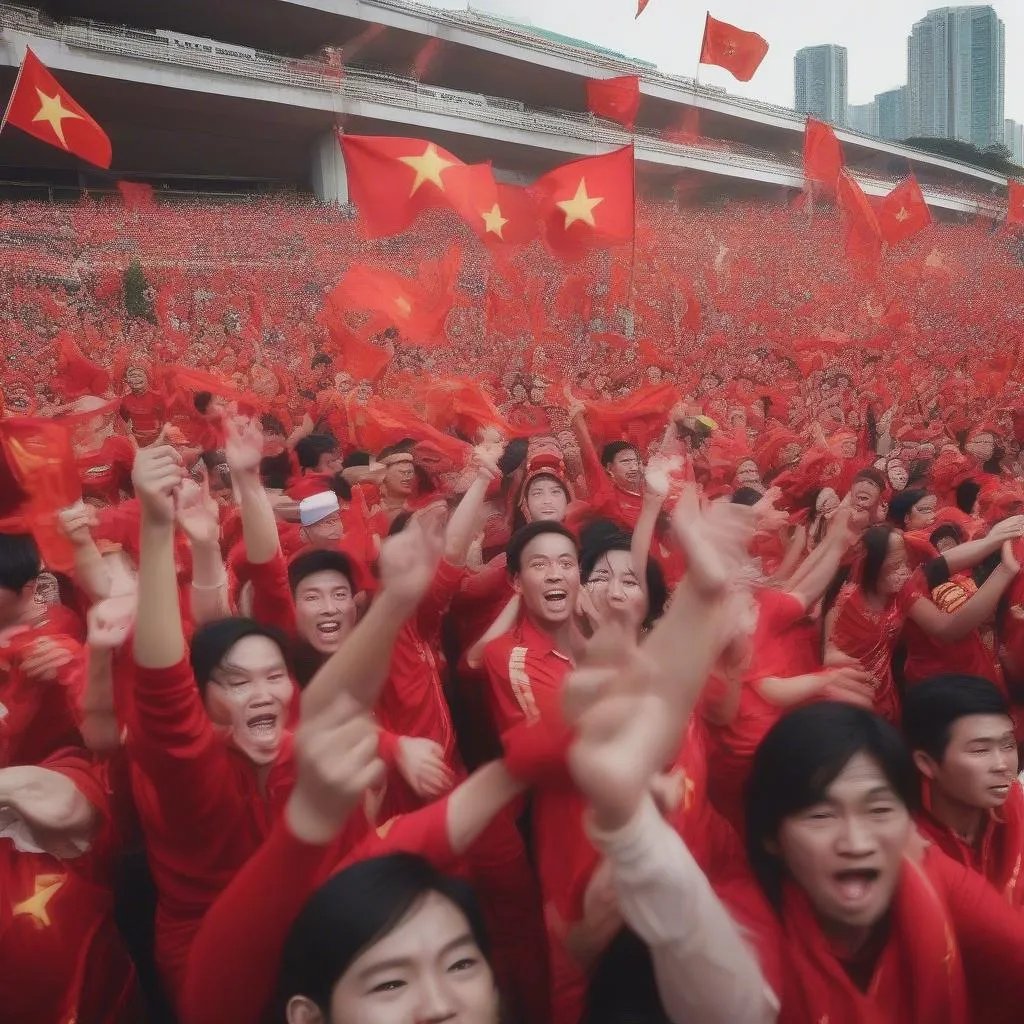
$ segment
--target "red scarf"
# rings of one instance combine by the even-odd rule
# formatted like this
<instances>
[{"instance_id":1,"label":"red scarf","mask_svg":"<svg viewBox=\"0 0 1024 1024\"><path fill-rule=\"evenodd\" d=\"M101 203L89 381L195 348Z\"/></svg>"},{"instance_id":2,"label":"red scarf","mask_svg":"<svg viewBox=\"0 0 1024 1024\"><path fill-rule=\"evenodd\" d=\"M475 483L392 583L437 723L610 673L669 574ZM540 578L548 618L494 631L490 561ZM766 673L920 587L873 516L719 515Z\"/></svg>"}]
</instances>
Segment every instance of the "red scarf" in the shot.
<instances>
[{"instance_id":1,"label":"red scarf","mask_svg":"<svg viewBox=\"0 0 1024 1024\"><path fill-rule=\"evenodd\" d=\"M1018 780L1012 784L1007 800L999 810L990 812L985 823L980 843L972 846L930 814L930 793L928 785L923 786L923 799L925 810L919 821L919 829L948 856L983 875L990 883L1014 907L1024 907L1024 884L1021 879L1024 850L1024 789Z\"/></svg>"},{"instance_id":2,"label":"red scarf","mask_svg":"<svg viewBox=\"0 0 1024 1024\"><path fill-rule=\"evenodd\" d=\"M786 937L787 982L778 1024L964 1024L968 1021L962 969L951 923L942 902L922 869L906 859L892 907L891 933L875 965L869 989L865 994L855 986L822 933L808 898L796 885L788 886L783 899L783 924Z\"/></svg>"}]
</instances>

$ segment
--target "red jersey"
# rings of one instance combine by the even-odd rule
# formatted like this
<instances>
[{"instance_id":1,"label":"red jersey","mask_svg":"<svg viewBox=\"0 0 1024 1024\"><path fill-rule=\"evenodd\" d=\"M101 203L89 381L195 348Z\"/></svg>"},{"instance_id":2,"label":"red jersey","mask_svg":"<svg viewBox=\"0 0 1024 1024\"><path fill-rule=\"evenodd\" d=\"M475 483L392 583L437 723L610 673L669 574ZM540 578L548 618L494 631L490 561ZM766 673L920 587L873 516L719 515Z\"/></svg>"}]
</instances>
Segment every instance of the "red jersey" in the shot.
<instances>
[{"instance_id":1,"label":"red jersey","mask_svg":"<svg viewBox=\"0 0 1024 1024\"><path fill-rule=\"evenodd\" d=\"M124 397L120 406L120 412L123 419L130 423L132 433L141 444L148 443L155 438L165 421L167 411L165 401L156 393L148 390L140 394L131 392Z\"/></svg>"},{"instance_id":2,"label":"red jersey","mask_svg":"<svg viewBox=\"0 0 1024 1024\"><path fill-rule=\"evenodd\" d=\"M116 505L120 500L122 492L131 493L131 474L136 450L125 436L113 435L105 439L97 452L76 456L76 464L82 484L83 496L98 500L108 505Z\"/></svg>"},{"instance_id":3,"label":"red jersey","mask_svg":"<svg viewBox=\"0 0 1024 1024\"><path fill-rule=\"evenodd\" d=\"M38 1024L127 1024L140 1018L135 1001L134 972L115 925L113 888L121 835L111 803L107 769L68 751L41 766L68 777L95 808L101 822L87 849L75 858L60 858L30 849L31 836L21 830L14 816L0 813L0 945L0 1017L5 1021Z\"/></svg>"}]
</instances>

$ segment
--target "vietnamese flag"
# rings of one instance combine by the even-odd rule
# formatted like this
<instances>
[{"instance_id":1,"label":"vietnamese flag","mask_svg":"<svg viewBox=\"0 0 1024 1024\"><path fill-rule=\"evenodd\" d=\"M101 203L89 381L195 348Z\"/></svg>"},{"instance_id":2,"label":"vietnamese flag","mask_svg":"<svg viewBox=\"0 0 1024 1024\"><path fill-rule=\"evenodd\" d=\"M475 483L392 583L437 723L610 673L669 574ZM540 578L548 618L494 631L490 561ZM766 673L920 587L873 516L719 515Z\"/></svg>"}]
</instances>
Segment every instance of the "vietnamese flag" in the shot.
<instances>
[{"instance_id":1,"label":"vietnamese flag","mask_svg":"<svg viewBox=\"0 0 1024 1024\"><path fill-rule=\"evenodd\" d=\"M628 145L605 155L577 160L556 168L536 181L530 190L538 197L539 215L546 227L548 242L555 251L566 255L579 254L581 250L628 242L633 239L635 222L634 199L634 146Z\"/></svg>"},{"instance_id":2,"label":"vietnamese flag","mask_svg":"<svg viewBox=\"0 0 1024 1024\"><path fill-rule=\"evenodd\" d=\"M824 185L828 194L835 194L840 174L844 166L844 158L841 145L830 125L808 117L805 133L804 164L806 182Z\"/></svg>"},{"instance_id":3,"label":"vietnamese flag","mask_svg":"<svg viewBox=\"0 0 1024 1024\"><path fill-rule=\"evenodd\" d=\"M763 37L756 33L743 30L714 18L708 12L706 21L700 59L701 64L715 65L730 71L737 80L747 82L751 80L768 52L770 46Z\"/></svg>"},{"instance_id":4,"label":"vietnamese flag","mask_svg":"<svg viewBox=\"0 0 1024 1024\"><path fill-rule=\"evenodd\" d=\"M400 330L407 340L416 344L427 345L436 341L449 311L452 300L451 292L432 295L415 280L387 270L372 268L362 264L353 264L328 296L337 309L369 310L380 314L387 322Z\"/></svg>"},{"instance_id":5,"label":"vietnamese flag","mask_svg":"<svg viewBox=\"0 0 1024 1024\"><path fill-rule=\"evenodd\" d=\"M340 311L329 298L321 312L320 321L327 329L334 346L335 354L343 368L355 382L376 381L386 370L391 358L386 350L359 338L350 330L344 322L341 310Z\"/></svg>"},{"instance_id":6,"label":"vietnamese flag","mask_svg":"<svg viewBox=\"0 0 1024 1024\"><path fill-rule=\"evenodd\" d=\"M1009 203L1006 224L1011 225L1024 225L1024 183L1013 180L1009 181Z\"/></svg>"},{"instance_id":7,"label":"vietnamese flag","mask_svg":"<svg viewBox=\"0 0 1024 1024\"><path fill-rule=\"evenodd\" d=\"M81 159L105 169L110 167L112 156L111 142L103 129L70 95L56 80L30 49L26 48L25 55L0 128L9 123L48 144L77 156Z\"/></svg>"},{"instance_id":8,"label":"vietnamese flag","mask_svg":"<svg viewBox=\"0 0 1024 1024\"><path fill-rule=\"evenodd\" d=\"M883 239L890 244L896 244L912 237L932 224L932 216L915 176L912 174L884 198L878 208L878 217Z\"/></svg>"},{"instance_id":9,"label":"vietnamese flag","mask_svg":"<svg viewBox=\"0 0 1024 1024\"><path fill-rule=\"evenodd\" d=\"M108 371L86 358L73 338L66 332L62 332L55 341L56 351L56 368L65 386L65 391L69 398L77 398L85 395L102 396L111 385L111 379Z\"/></svg>"},{"instance_id":10,"label":"vietnamese flag","mask_svg":"<svg viewBox=\"0 0 1024 1024\"><path fill-rule=\"evenodd\" d=\"M15 417L0 421L0 448L17 485L28 495L29 500L23 510L46 566L49 570L66 573L74 567L74 553L70 543L60 530L57 519L59 511L72 505L81 499L82 493L69 432L64 425L53 420L21 417Z\"/></svg>"},{"instance_id":11,"label":"vietnamese flag","mask_svg":"<svg viewBox=\"0 0 1024 1024\"><path fill-rule=\"evenodd\" d=\"M434 208L450 208L454 206L445 174L449 169L462 166L463 162L434 144L424 140L411 138L364 136L340 134L339 139L345 161L351 200L356 206L370 238L399 234L424 210Z\"/></svg>"},{"instance_id":12,"label":"vietnamese flag","mask_svg":"<svg viewBox=\"0 0 1024 1024\"><path fill-rule=\"evenodd\" d=\"M609 79L592 79L587 82L588 109L592 114L618 123L630 130L634 127L640 104L639 75L626 75Z\"/></svg>"},{"instance_id":13,"label":"vietnamese flag","mask_svg":"<svg viewBox=\"0 0 1024 1024\"><path fill-rule=\"evenodd\" d=\"M490 211L490 222L485 236L488 243L523 244L530 242L538 236L540 229L538 210L533 198L528 190L520 186L503 183L497 183L497 206Z\"/></svg>"},{"instance_id":14,"label":"vietnamese flag","mask_svg":"<svg viewBox=\"0 0 1024 1024\"><path fill-rule=\"evenodd\" d=\"M882 234L878 219L870 203L858 182L845 169L839 176L837 193L839 206L843 214L845 224L847 256L856 269L872 274L881 254Z\"/></svg>"}]
</instances>

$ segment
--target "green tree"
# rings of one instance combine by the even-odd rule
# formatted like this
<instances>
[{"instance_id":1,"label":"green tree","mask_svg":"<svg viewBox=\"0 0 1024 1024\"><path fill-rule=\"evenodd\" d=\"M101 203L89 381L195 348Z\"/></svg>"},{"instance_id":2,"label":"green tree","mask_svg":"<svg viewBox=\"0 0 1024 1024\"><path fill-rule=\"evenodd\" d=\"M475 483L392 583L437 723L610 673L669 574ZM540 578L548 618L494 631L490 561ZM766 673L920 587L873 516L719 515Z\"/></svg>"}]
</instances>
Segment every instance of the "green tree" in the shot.
<instances>
[{"instance_id":1,"label":"green tree","mask_svg":"<svg viewBox=\"0 0 1024 1024\"><path fill-rule=\"evenodd\" d=\"M156 324L157 320L151 301L147 296L149 285L141 265L138 260L133 260L125 270L123 285L125 309L129 316Z\"/></svg>"}]
</instances>

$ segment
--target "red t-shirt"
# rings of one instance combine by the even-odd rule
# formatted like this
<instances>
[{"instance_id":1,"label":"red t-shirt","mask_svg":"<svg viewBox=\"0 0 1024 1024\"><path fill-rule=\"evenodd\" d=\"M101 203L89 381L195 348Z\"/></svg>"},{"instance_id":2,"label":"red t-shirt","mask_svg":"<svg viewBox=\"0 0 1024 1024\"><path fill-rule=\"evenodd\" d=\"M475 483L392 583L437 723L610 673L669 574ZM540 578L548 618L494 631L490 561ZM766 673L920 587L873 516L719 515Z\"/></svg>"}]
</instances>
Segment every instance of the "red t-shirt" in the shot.
<instances>
[{"instance_id":1,"label":"red t-shirt","mask_svg":"<svg viewBox=\"0 0 1024 1024\"><path fill-rule=\"evenodd\" d=\"M147 391L140 394L128 393L121 402L120 411L123 418L130 422L132 433L137 437L148 437L157 433L166 419L166 404L162 398L154 392Z\"/></svg>"}]
</instances>

